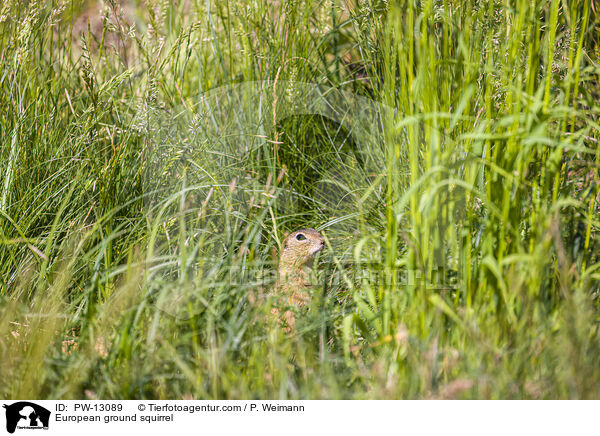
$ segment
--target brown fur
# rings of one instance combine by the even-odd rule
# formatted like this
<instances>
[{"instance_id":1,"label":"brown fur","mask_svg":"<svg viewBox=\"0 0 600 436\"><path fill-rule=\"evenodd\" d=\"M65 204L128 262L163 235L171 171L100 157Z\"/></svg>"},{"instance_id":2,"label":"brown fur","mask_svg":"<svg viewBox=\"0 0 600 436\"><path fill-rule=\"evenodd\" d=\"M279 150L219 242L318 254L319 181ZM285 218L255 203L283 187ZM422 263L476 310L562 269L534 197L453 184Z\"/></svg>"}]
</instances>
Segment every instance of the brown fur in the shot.
<instances>
[{"instance_id":1,"label":"brown fur","mask_svg":"<svg viewBox=\"0 0 600 436\"><path fill-rule=\"evenodd\" d=\"M304 307L310 302L310 295L307 291L311 286L310 278L315 255L324 248L324 238L318 231L310 228L295 231L287 236L283 241L278 268L278 279L274 289L274 293L281 303L286 303L291 306ZM295 320L293 313L288 309L284 314L284 319L287 326L285 330L289 332L294 328ZM271 312L278 317L280 323L284 321L279 318L280 310L275 307Z\"/></svg>"}]
</instances>

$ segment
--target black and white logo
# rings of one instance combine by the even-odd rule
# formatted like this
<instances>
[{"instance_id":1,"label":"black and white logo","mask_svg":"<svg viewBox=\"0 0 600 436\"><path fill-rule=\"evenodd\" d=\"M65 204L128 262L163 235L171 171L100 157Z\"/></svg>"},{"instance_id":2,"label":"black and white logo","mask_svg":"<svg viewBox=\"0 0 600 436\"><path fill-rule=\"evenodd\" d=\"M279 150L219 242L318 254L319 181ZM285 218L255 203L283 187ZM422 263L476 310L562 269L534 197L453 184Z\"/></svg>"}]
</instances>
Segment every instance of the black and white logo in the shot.
<instances>
[{"instance_id":1,"label":"black and white logo","mask_svg":"<svg viewBox=\"0 0 600 436\"><path fill-rule=\"evenodd\" d=\"M10 433L14 433L16 429L48 429L51 412L43 407L31 402L22 401L7 405L2 405L6 410L6 430Z\"/></svg>"}]
</instances>

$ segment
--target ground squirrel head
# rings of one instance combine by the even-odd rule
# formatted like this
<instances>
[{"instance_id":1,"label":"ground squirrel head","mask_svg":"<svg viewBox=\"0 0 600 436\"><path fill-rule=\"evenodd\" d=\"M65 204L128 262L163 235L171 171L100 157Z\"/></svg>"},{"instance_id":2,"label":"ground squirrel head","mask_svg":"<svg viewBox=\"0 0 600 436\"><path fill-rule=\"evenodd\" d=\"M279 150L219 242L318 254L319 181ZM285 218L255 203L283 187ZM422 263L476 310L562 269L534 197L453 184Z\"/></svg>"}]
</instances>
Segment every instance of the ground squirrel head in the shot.
<instances>
[{"instance_id":1,"label":"ground squirrel head","mask_svg":"<svg viewBox=\"0 0 600 436\"><path fill-rule=\"evenodd\" d=\"M280 258L279 269L289 271L301 268L305 266L311 267L314 260L315 255L324 248L324 238L319 232L311 228L294 231L284 239Z\"/></svg>"}]
</instances>

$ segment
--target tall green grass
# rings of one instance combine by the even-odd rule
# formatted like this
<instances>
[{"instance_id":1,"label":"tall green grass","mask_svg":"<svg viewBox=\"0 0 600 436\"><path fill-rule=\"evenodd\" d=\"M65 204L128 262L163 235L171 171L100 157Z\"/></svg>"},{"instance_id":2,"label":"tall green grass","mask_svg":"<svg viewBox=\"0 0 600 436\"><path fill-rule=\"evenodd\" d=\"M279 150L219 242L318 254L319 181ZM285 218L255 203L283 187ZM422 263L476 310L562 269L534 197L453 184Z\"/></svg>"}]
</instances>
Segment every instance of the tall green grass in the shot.
<instances>
[{"instance_id":1,"label":"tall green grass","mask_svg":"<svg viewBox=\"0 0 600 436\"><path fill-rule=\"evenodd\" d=\"M600 300L598 83L600 42L597 12L590 2L479 1L304 1L168 2L4 2L0 8L0 350L3 375L0 397L15 398L596 398L600 396ZM322 230L328 246L317 262L318 280L308 312L298 314L298 332L292 338L268 321L272 301L262 298L274 281L273 262L285 232L309 226ZM301 112L303 83L312 85L339 103L337 116Z\"/></svg>"}]
</instances>

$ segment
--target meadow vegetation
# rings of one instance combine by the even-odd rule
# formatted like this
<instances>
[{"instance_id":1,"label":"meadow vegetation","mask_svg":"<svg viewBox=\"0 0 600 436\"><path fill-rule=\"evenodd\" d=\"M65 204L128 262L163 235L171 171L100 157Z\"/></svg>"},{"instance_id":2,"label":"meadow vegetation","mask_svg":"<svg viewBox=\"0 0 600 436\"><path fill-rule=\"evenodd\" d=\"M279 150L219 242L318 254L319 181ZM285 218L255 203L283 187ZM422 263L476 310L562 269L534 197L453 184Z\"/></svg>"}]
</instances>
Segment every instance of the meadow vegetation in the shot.
<instances>
[{"instance_id":1,"label":"meadow vegetation","mask_svg":"<svg viewBox=\"0 0 600 436\"><path fill-rule=\"evenodd\" d=\"M4 1L0 10L0 398L227 399L600 398L600 106L600 4L595 0L382 0L91 1ZM317 258L317 276L310 308L297 314L297 334L289 335L268 321L272 301L264 297L274 282L274 261L285 233L304 227L316 227L326 238L326 248ZM311 113L310 103L321 97L338 105L331 110Z\"/></svg>"}]
</instances>

